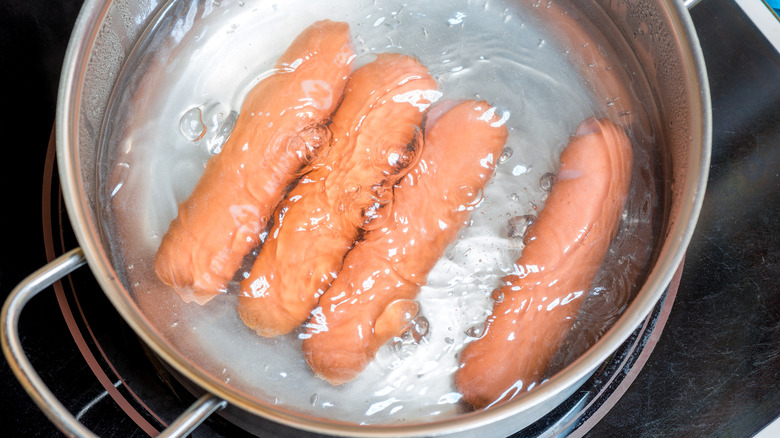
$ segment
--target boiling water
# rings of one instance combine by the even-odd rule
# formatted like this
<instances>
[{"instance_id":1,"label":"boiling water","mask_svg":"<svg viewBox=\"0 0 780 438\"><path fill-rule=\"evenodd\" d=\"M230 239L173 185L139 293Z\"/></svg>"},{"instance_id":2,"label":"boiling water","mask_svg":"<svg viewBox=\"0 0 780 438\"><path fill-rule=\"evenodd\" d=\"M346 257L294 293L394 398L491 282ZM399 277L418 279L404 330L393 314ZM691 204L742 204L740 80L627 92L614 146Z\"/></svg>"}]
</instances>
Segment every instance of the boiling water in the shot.
<instances>
[{"instance_id":1,"label":"boiling water","mask_svg":"<svg viewBox=\"0 0 780 438\"><path fill-rule=\"evenodd\" d=\"M150 321L185 355L220 380L261 400L319 416L361 423L382 423L435 420L466 410L451 380L464 344L478 337L492 306L491 293L522 252L522 234L544 204L560 153L579 123L591 115L602 115L605 102L594 94L569 56L569 48L558 42L532 9L546 7L538 2L519 3L492 0L407 3L391 0L369 2L247 1L179 2L160 18L128 61L122 89L116 91L106 131L103 202L117 266L125 266L124 279ZM324 18L349 22L360 66L382 52L402 52L416 57L431 70L445 99L485 99L496 107L510 134L495 174L470 222L432 271L418 298L422 309L415 330L381 348L376 360L354 381L335 388L313 376L301 355L299 333L268 339L258 337L237 318L235 292L219 296L204 306L183 303L156 279L151 265L159 242L176 213L176 204L188 196L211 154L218 153L233 124L245 93L269 72L276 59L299 32L313 22ZM609 255L609 266L596 280L587 313L579 319L567 351L557 359L562 366L598 338L626 304L649 255L651 221L656 204L650 158L642 146L652 141L652 133L632 131L636 160L632 192L621 232Z\"/></svg>"}]
</instances>

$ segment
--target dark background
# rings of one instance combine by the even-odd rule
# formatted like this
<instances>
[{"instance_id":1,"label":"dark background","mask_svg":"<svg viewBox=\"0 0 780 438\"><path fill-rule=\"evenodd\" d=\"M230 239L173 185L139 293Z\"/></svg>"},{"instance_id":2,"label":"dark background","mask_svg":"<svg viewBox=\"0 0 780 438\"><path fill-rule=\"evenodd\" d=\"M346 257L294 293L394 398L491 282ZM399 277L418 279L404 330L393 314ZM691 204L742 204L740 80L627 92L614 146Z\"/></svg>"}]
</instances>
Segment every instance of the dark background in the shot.
<instances>
[{"instance_id":1,"label":"dark background","mask_svg":"<svg viewBox=\"0 0 780 438\"><path fill-rule=\"evenodd\" d=\"M45 156L54 121L58 80L67 43L82 1L0 0L0 82L2 89L0 100L2 155L0 159L4 206L2 210L3 244L0 253L0 297L4 299L14 286L27 275L46 263L43 241L41 195ZM67 370L84 370L83 360L69 336L53 294L45 294L33 299L35 314L24 314L21 328L25 345L32 357L54 357L58 367ZM3 358L0 368L0 437L59 436L57 431L23 391ZM53 339L42 347L37 346L40 339ZM74 379L86 379L85 374L74 374Z\"/></svg>"},{"instance_id":2,"label":"dark background","mask_svg":"<svg viewBox=\"0 0 780 438\"><path fill-rule=\"evenodd\" d=\"M738 8L730 0L705 0L692 11L708 66L713 104L713 150L708 190L701 217L688 253L678 294L666 327L648 363L620 401L589 434L596 437L653 436L751 436L780 413L780 205L780 56L755 30ZM44 162L53 124L59 75L68 39L81 1L1 0L0 5L1 136L4 240L0 266L0 298L4 298L21 279L46 263L42 230L42 201ZM69 334L53 294L44 293L32 301L32 310L23 315L21 330L31 360L47 370L54 382L65 382L59 391L77 407L96 397L95 381ZM58 432L36 408L3 362L0 366L0 436L59 436ZM103 418L96 429L107 423L130 420Z\"/></svg>"}]
</instances>

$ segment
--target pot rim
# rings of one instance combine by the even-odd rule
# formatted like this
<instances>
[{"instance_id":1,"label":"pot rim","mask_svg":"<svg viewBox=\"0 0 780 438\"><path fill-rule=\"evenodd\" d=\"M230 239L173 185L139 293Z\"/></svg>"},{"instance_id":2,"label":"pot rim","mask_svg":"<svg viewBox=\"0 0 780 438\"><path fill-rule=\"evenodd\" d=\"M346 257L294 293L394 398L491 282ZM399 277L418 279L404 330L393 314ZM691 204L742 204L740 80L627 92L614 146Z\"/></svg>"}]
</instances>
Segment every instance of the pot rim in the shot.
<instances>
[{"instance_id":1,"label":"pot rim","mask_svg":"<svg viewBox=\"0 0 780 438\"><path fill-rule=\"evenodd\" d=\"M670 282L692 237L703 201L710 163L712 122L709 86L703 56L692 20L682 3L674 0L661 0L672 14L671 21L679 39L684 63L683 68L699 93L691 97L693 114L702 123L691 136L687 159L700 166L691 166L688 181L696 181L685 186L680 198L691 200L680 206L679 220L666 236L666 241L646 282L616 323L585 353L536 389L490 409L468 413L444 420L403 425L380 425L362 426L350 423L337 423L260 402L226 385L190 362L149 324L113 270L110 258L105 252L83 188L78 147L81 95L91 48L111 3L103 0L86 0L76 22L66 53L60 83L56 113L56 134L58 167L66 206L76 237L84 252L89 266L108 299L136 334L160 357L182 375L201 388L252 414L289 426L306 430L343 436L395 437L444 434L474 429L505 419L539 405L588 376L622 344L653 308Z\"/></svg>"}]
</instances>

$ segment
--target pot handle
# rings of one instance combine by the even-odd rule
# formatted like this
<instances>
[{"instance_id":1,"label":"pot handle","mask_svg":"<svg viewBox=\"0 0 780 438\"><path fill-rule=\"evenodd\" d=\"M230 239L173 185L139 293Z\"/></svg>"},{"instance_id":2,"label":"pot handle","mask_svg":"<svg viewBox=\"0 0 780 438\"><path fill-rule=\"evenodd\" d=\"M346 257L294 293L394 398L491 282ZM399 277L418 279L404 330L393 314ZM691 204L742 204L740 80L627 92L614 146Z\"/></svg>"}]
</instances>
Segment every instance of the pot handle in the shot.
<instances>
[{"instance_id":1,"label":"pot handle","mask_svg":"<svg viewBox=\"0 0 780 438\"><path fill-rule=\"evenodd\" d=\"M76 248L62 255L30 275L19 283L10 294L2 308L2 326L0 326L2 349L11 369L26 391L47 417L67 436L78 437L97 437L71 414L50 391L32 366L24 352L18 332L18 324L22 310L30 299L74 270L85 264L86 259L81 248ZM227 406L227 402L207 393L199 399L161 433L158 437L183 437L190 433L212 413Z\"/></svg>"}]
</instances>

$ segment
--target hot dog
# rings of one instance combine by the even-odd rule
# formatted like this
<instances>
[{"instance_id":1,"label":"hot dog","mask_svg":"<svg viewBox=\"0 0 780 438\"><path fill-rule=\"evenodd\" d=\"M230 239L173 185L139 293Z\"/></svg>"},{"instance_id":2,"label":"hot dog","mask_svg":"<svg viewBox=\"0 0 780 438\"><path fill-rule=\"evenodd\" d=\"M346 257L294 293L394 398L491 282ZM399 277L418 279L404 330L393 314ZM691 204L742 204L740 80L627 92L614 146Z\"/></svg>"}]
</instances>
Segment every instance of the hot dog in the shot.
<instances>
[{"instance_id":1,"label":"hot dog","mask_svg":"<svg viewBox=\"0 0 780 438\"><path fill-rule=\"evenodd\" d=\"M612 239L616 234L631 180L632 152L630 141L622 129L608 121L590 118L582 122L560 157L561 163L556 182L537 220L528 233L522 255L516 263L516 271L504 278L501 287L494 292L495 301L492 314L487 320L483 336L467 345L461 354L461 366L455 376L456 385L466 402L477 408L484 408L497 402L510 399L541 379L551 360L563 342L607 252Z\"/></svg>"},{"instance_id":2,"label":"hot dog","mask_svg":"<svg viewBox=\"0 0 780 438\"><path fill-rule=\"evenodd\" d=\"M467 221L480 192L492 175L495 164L507 137L507 131L492 107L485 102L468 101L458 104L428 125L421 160L404 178L394 191L394 201L381 213L388 218L380 227L370 232L348 253L337 279L321 298L304 334L303 349L305 357L314 373L334 384L340 384L356 377L374 357L379 347L401 332L409 320L417 314L417 304L414 300L430 271ZM446 106L438 105L431 110L430 120L435 111Z\"/></svg>"},{"instance_id":3,"label":"hot dog","mask_svg":"<svg viewBox=\"0 0 780 438\"><path fill-rule=\"evenodd\" d=\"M393 187L420 158L422 114L438 95L435 82L425 67L413 58L396 54L380 54L376 60L356 70L349 79L342 104L334 115L332 127L333 137L331 149L324 164L303 177L278 207L274 216L275 222L247 278L242 281L238 311L245 324L262 336L274 336L290 332L307 320L319 297L329 286L341 268L345 254L350 250L362 229L366 228L377 214L377 210L390 201Z\"/></svg>"},{"instance_id":4,"label":"hot dog","mask_svg":"<svg viewBox=\"0 0 780 438\"><path fill-rule=\"evenodd\" d=\"M184 301L193 301L202 304L224 291L245 257L259 243L259 236L266 227L272 211L281 200L288 185L300 176L301 168L326 151L330 141L330 134L327 127L332 113L340 102L354 56L348 25L325 20L315 23L301 33L276 63L274 74L258 83L247 95L233 131L220 153L209 160L191 195L179 205L178 213L162 240L155 259L155 269L161 281L176 288Z\"/></svg>"}]
</instances>

